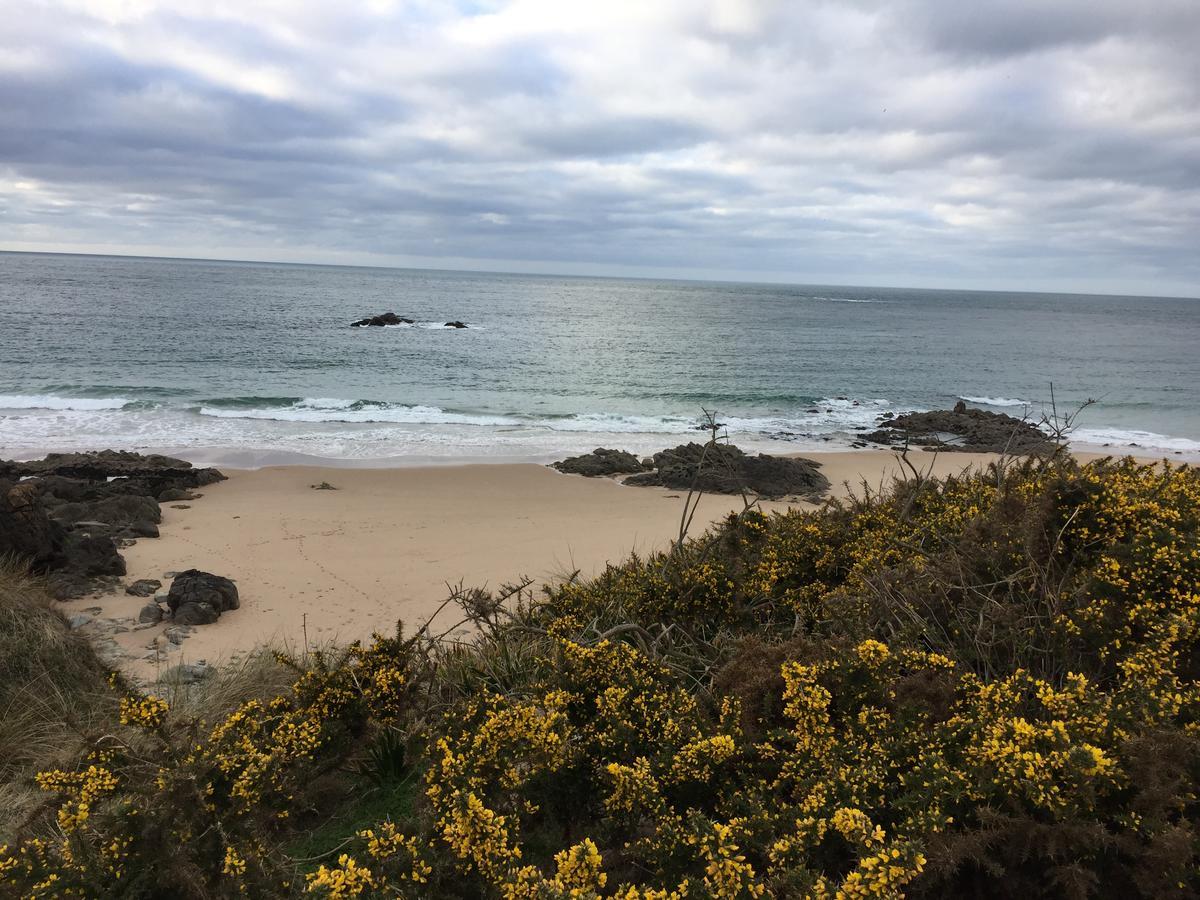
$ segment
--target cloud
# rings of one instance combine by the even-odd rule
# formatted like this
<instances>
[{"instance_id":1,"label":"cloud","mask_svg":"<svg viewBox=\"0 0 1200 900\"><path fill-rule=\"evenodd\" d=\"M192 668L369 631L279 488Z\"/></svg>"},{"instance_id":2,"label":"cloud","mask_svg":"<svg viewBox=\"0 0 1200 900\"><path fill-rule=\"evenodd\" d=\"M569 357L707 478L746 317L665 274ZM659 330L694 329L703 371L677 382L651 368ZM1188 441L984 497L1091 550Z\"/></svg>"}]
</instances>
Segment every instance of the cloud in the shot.
<instances>
[{"instance_id":1,"label":"cloud","mask_svg":"<svg viewBox=\"0 0 1200 900\"><path fill-rule=\"evenodd\" d=\"M1056 0L847 2L743 0L394 2L338 5L282 0L196 4L175 0L8 0L0 47L0 247L595 271L849 282L1158 292L1200 295L1200 80L1200 7L1190 0Z\"/></svg>"}]
</instances>

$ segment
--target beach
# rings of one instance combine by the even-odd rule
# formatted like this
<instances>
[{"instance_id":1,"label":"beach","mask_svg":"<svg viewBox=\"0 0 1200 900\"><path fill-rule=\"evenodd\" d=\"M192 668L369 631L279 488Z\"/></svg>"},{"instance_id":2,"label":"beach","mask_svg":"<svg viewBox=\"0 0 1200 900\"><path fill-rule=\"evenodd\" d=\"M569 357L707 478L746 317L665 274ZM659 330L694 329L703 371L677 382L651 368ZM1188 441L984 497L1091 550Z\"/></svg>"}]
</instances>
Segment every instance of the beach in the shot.
<instances>
[{"instance_id":1,"label":"beach","mask_svg":"<svg viewBox=\"0 0 1200 900\"><path fill-rule=\"evenodd\" d=\"M497 588L527 576L538 586L572 576L590 577L635 552L642 554L665 548L678 533L684 501L683 493L659 488L627 487L612 479L564 475L539 464L374 468L280 466L225 472L229 480L204 487L195 501L162 504L161 537L140 540L123 551L129 571L122 584L145 578L170 582L165 574L196 568L236 580L242 607L190 632L181 644L158 640L170 623L113 634L128 673L147 680L173 665L201 660L220 665L262 646L301 648L368 638L373 631L391 632L400 620L410 634L432 617L454 586ZM864 482L878 488L901 472L896 455L884 450L814 454L837 497ZM125 594L122 587L113 593L70 601L61 607L67 615L98 609L97 620L135 621L146 600ZM916 464L941 476L984 464L993 457L984 453L910 454ZM744 506L739 496L706 495L701 499L692 534ZM759 507L771 512L812 504L763 501ZM443 610L435 624L448 629L458 621L453 607ZM313 488L325 482L336 489Z\"/></svg>"}]
</instances>

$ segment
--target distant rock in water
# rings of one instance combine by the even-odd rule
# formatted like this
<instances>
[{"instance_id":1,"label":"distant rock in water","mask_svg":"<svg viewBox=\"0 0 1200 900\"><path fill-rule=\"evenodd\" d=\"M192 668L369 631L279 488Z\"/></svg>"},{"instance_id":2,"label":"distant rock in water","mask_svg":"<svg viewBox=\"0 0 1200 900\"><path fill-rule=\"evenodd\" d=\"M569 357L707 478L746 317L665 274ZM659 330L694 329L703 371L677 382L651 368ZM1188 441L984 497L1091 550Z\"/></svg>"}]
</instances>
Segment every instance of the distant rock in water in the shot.
<instances>
[{"instance_id":1,"label":"distant rock in water","mask_svg":"<svg viewBox=\"0 0 1200 900\"><path fill-rule=\"evenodd\" d=\"M690 443L654 454L655 471L631 476L624 481L625 485L665 487L676 490L696 489L711 493L738 494L744 490L766 498L797 496L816 499L830 487L830 481L818 471L820 464L808 459L769 456L764 454L751 457L735 446L726 444L708 445Z\"/></svg>"},{"instance_id":2,"label":"distant rock in water","mask_svg":"<svg viewBox=\"0 0 1200 900\"><path fill-rule=\"evenodd\" d=\"M453 321L445 323L444 327L449 328L459 329L463 329L468 328L468 325L460 321Z\"/></svg>"},{"instance_id":3,"label":"distant rock in water","mask_svg":"<svg viewBox=\"0 0 1200 900\"><path fill-rule=\"evenodd\" d=\"M553 463L552 467L563 473L593 477L617 475L643 472L647 467L631 453L613 449L597 448L590 453L577 456Z\"/></svg>"},{"instance_id":4,"label":"distant rock in water","mask_svg":"<svg viewBox=\"0 0 1200 900\"><path fill-rule=\"evenodd\" d=\"M409 325L413 324L413 320L399 316L393 312L388 312L368 317L351 323L351 327L369 327L367 326L379 327L401 325L405 324Z\"/></svg>"},{"instance_id":5,"label":"distant rock in water","mask_svg":"<svg viewBox=\"0 0 1200 900\"><path fill-rule=\"evenodd\" d=\"M908 444L944 451L1008 453L1018 455L1039 455L1054 451L1058 445L1047 435L1032 423L1004 414L969 408L960 400L953 410L947 410L905 414L888 420L878 430L862 436L870 442L892 446Z\"/></svg>"}]
</instances>

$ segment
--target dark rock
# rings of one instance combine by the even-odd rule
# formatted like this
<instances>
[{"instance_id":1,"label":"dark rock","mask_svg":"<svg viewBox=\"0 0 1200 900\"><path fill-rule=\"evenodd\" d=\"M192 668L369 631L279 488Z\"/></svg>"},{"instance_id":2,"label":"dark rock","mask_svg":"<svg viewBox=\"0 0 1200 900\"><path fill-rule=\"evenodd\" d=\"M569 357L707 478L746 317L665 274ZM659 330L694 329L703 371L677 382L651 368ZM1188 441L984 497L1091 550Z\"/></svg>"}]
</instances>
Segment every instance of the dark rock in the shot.
<instances>
[{"instance_id":1,"label":"dark rock","mask_svg":"<svg viewBox=\"0 0 1200 900\"><path fill-rule=\"evenodd\" d=\"M139 623L144 624L155 624L162 621L163 617L163 609L156 603L152 602L145 605L139 612L138 619Z\"/></svg>"},{"instance_id":2,"label":"dark rock","mask_svg":"<svg viewBox=\"0 0 1200 900\"><path fill-rule=\"evenodd\" d=\"M181 624L211 624L224 612L238 609L240 604L238 591L232 580L191 568L176 575L168 593L168 605L174 615L174 620Z\"/></svg>"},{"instance_id":3,"label":"dark rock","mask_svg":"<svg viewBox=\"0 0 1200 900\"><path fill-rule=\"evenodd\" d=\"M90 623L95 619L95 615L90 613L85 612L83 613L77 613L72 615L67 618L67 625L72 630L76 630Z\"/></svg>"},{"instance_id":4,"label":"dark rock","mask_svg":"<svg viewBox=\"0 0 1200 900\"><path fill-rule=\"evenodd\" d=\"M148 597L153 596L162 585L161 581L154 579L140 579L127 586L126 591L127 594L139 597Z\"/></svg>"},{"instance_id":5,"label":"dark rock","mask_svg":"<svg viewBox=\"0 0 1200 900\"><path fill-rule=\"evenodd\" d=\"M460 321L452 321L450 322L446 322L444 327L451 328L460 329L464 329L468 327L468 325Z\"/></svg>"},{"instance_id":6,"label":"dark rock","mask_svg":"<svg viewBox=\"0 0 1200 900\"><path fill-rule=\"evenodd\" d=\"M956 414L965 414L967 411L967 407L965 401L961 399L959 399L954 406L953 411Z\"/></svg>"},{"instance_id":7,"label":"dark rock","mask_svg":"<svg viewBox=\"0 0 1200 900\"><path fill-rule=\"evenodd\" d=\"M132 524L125 529L125 534L135 537L148 538L158 538L160 534L158 526L152 522L146 521L144 522L136 522Z\"/></svg>"},{"instance_id":8,"label":"dark rock","mask_svg":"<svg viewBox=\"0 0 1200 900\"><path fill-rule=\"evenodd\" d=\"M0 481L0 557L13 557L27 561L36 572L48 572L60 567L64 561L65 534L62 526L50 518L37 485L28 481L15 484L9 481Z\"/></svg>"},{"instance_id":9,"label":"dark rock","mask_svg":"<svg viewBox=\"0 0 1200 900\"><path fill-rule=\"evenodd\" d=\"M196 495L186 490L178 488L166 488L157 494L156 498L160 503L169 502L185 501L195 499Z\"/></svg>"},{"instance_id":10,"label":"dark rock","mask_svg":"<svg viewBox=\"0 0 1200 900\"><path fill-rule=\"evenodd\" d=\"M215 623L221 614L213 605L207 602L185 604L179 607L173 615L173 620L179 624L188 625L205 625Z\"/></svg>"},{"instance_id":11,"label":"dark rock","mask_svg":"<svg viewBox=\"0 0 1200 900\"><path fill-rule=\"evenodd\" d=\"M678 490L696 489L711 493L737 494L745 491L765 497L801 496L815 498L827 490L831 483L817 470L820 464L808 459L769 456L764 454L749 456L735 446L725 444L709 445L690 443L654 455L656 471L630 476L623 483L636 486L658 486Z\"/></svg>"},{"instance_id":12,"label":"dark rock","mask_svg":"<svg viewBox=\"0 0 1200 900\"><path fill-rule=\"evenodd\" d=\"M142 522L157 523L161 521L161 511L156 500L150 497L135 495L116 495L97 500L59 504L53 508L52 514L54 518L67 525L82 521L101 522L111 525L125 527Z\"/></svg>"},{"instance_id":13,"label":"dark rock","mask_svg":"<svg viewBox=\"0 0 1200 900\"><path fill-rule=\"evenodd\" d=\"M390 325L413 324L413 320L403 317L398 316L393 312L387 312L382 314L367 317L351 323L351 327L381 327Z\"/></svg>"},{"instance_id":14,"label":"dark rock","mask_svg":"<svg viewBox=\"0 0 1200 900\"><path fill-rule=\"evenodd\" d=\"M108 536L77 531L72 531L66 535L64 550L66 560L63 569L70 573L87 576L116 575L124 575L126 571L125 561L120 555L112 538Z\"/></svg>"},{"instance_id":15,"label":"dark rock","mask_svg":"<svg viewBox=\"0 0 1200 900\"><path fill-rule=\"evenodd\" d=\"M568 458L552 464L552 467L563 473L592 477L643 472L647 467L634 455L625 451L601 448L597 448L590 453Z\"/></svg>"},{"instance_id":16,"label":"dark rock","mask_svg":"<svg viewBox=\"0 0 1200 900\"><path fill-rule=\"evenodd\" d=\"M969 408L960 402L964 410L922 412L898 416L882 424L881 428L862 437L874 443L896 446L904 443L943 451L1008 453L1016 455L1044 455L1052 452L1058 447L1051 438L1030 422L1004 414Z\"/></svg>"},{"instance_id":17,"label":"dark rock","mask_svg":"<svg viewBox=\"0 0 1200 900\"><path fill-rule=\"evenodd\" d=\"M146 455L125 451L104 450L95 452L50 454L42 460L10 464L22 476L55 476L97 482L106 482L109 478L139 479L143 481L133 493L146 493L153 495L167 487L198 487L224 480L225 476L213 468L196 469L187 461L155 454ZM104 492L109 494L122 492L122 486L111 482ZM142 490L143 485L155 490Z\"/></svg>"}]
</instances>

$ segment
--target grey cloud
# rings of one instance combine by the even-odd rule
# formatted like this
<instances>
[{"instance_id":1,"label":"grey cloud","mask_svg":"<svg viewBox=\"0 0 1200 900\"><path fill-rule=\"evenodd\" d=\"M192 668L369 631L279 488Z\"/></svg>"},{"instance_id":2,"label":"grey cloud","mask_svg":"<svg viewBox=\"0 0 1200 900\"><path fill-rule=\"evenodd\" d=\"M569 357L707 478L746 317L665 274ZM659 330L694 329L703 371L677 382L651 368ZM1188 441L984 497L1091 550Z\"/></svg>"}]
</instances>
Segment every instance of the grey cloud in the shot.
<instances>
[{"instance_id":1,"label":"grey cloud","mask_svg":"<svg viewBox=\"0 0 1200 900\"><path fill-rule=\"evenodd\" d=\"M482 19L438 3L388 16L299 4L210 16L165 1L147 16L114 23L54 6L18 3L17 27L0 37L0 245L6 248L164 249L183 255L221 252L334 260L523 260L617 272L640 265L682 275L717 269L742 278L764 273L893 281L973 279L982 286L1140 284L1146 292L1200 292L1200 86L1200 65L1186 47L1200 39L1199 6L1166 0L1149 4L1058 2L763 3L751 9L678 1L622 20L619 10L581 27L564 11L550 22L505 5Z\"/></svg>"}]
</instances>

